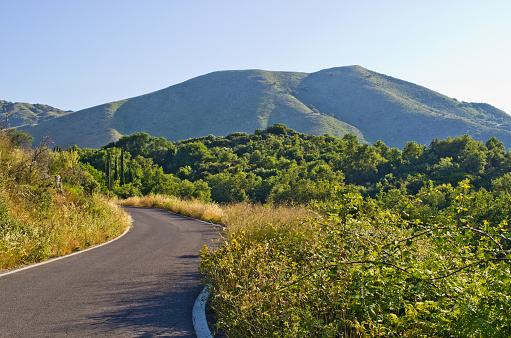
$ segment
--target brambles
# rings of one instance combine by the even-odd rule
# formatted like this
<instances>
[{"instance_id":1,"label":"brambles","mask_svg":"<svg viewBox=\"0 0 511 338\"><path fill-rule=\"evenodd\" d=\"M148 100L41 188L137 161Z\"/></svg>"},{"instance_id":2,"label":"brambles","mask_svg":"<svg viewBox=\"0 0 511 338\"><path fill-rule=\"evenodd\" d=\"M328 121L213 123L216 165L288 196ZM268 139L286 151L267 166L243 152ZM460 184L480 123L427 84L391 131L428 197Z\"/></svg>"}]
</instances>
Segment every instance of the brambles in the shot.
<instances>
[{"instance_id":1,"label":"brambles","mask_svg":"<svg viewBox=\"0 0 511 338\"><path fill-rule=\"evenodd\" d=\"M314 207L323 217L279 226L258 227L257 236L249 225L229 234L221 248L217 252L203 251L201 268L213 296L213 306L219 319L218 325L230 336L242 336L244 331L253 336L374 336L397 337L407 336L450 337L505 337L511 333L510 296L511 292L509 234L506 218L479 223L478 192L471 192L468 180L456 187L443 186L424 188L415 195L404 195L400 202L393 204L385 199L396 197L383 194L377 199L364 198L352 193L344 193L340 188L328 202L317 202ZM437 210L429 198L433 194L441 194L450 204Z\"/></svg>"}]
</instances>

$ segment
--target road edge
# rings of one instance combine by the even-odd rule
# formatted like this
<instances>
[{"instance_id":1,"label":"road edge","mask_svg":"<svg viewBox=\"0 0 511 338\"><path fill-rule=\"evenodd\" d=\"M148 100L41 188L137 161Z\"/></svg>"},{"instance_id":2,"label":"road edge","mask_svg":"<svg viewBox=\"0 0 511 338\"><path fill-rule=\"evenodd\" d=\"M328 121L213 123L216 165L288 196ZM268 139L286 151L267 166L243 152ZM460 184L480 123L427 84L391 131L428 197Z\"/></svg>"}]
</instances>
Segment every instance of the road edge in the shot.
<instances>
[{"instance_id":1,"label":"road edge","mask_svg":"<svg viewBox=\"0 0 511 338\"><path fill-rule=\"evenodd\" d=\"M209 292L205 286L199 295L196 300L193 307L192 314L192 319L195 332L198 338L211 338L213 337L209 328L207 321L205 310L207 300L209 296Z\"/></svg>"},{"instance_id":2,"label":"road edge","mask_svg":"<svg viewBox=\"0 0 511 338\"><path fill-rule=\"evenodd\" d=\"M119 239L128 233L132 227L131 224L122 234L112 239L100 244L78 251L72 253L57 257L49 259L45 261L28 265L18 268L11 269L4 272L0 272L0 278L9 275L26 270L43 265L57 261L66 258L73 256L95 249L111 243Z\"/></svg>"},{"instance_id":3,"label":"road edge","mask_svg":"<svg viewBox=\"0 0 511 338\"><path fill-rule=\"evenodd\" d=\"M205 286L199 295L196 299L192 311L192 320L194 328L197 338L213 338L207 322L206 313L206 304L210 293ZM226 229L226 227L222 225L202 220L188 216L176 213L172 211L164 209L156 208L158 209L166 211L175 215L178 215L187 218L193 219L203 223L209 224L219 228Z\"/></svg>"},{"instance_id":4,"label":"road edge","mask_svg":"<svg viewBox=\"0 0 511 338\"><path fill-rule=\"evenodd\" d=\"M206 313L206 304L210 294L206 286L204 288L196 299L192 311L192 320L197 338L213 338L207 322ZM176 215L179 215L183 217L189 218L208 224L224 229L227 227L221 225L194 218L186 215L179 214L169 210L161 209Z\"/></svg>"}]
</instances>

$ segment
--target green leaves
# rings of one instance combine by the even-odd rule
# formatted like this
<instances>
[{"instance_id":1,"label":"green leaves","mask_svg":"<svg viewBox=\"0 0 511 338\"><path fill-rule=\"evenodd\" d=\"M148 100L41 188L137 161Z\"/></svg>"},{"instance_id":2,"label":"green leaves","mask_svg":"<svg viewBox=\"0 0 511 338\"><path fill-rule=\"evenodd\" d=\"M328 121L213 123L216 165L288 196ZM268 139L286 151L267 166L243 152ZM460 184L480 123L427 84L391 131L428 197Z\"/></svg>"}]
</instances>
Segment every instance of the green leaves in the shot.
<instances>
[{"instance_id":1,"label":"green leaves","mask_svg":"<svg viewBox=\"0 0 511 338\"><path fill-rule=\"evenodd\" d=\"M301 225L299 235L290 230L285 234L273 226L267 226L265 236L252 237L248 232L243 242L244 250L236 249L242 242L238 239L231 241L231 253L217 256L219 270L227 260L235 273L232 292L240 299L250 299L250 304L267 314L278 308L276 300L284 294L295 301L286 303L286 313L292 313L291 317L276 312L266 317L253 312L247 323L271 323L266 332L283 336L289 333L289 327L301 328L310 336L322 336L328 327L329 335L336 337L355 329L360 335L398 337L413 333L418 336L437 336L498 337L510 334L511 283L509 263L511 256L507 242L509 228L504 218L476 223L479 211L477 204L482 198L470 190L469 182L465 181L455 188L443 185L438 187L430 185L414 196L401 195L398 203L386 203L385 198L395 198L393 194L381 194L377 201L349 191L345 187L334 189L331 200L314 202L315 210L325 216ZM450 204L441 210L426 209L431 193L440 195ZM259 264L264 261L264 269L247 270L247 260L254 248L265 249L249 264ZM251 288L235 287L248 284L258 287L264 294ZM221 275L216 280L221 286L229 276ZM250 281L238 281L241 276L250 273ZM240 328L238 332L249 332L250 327Z\"/></svg>"}]
</instances>

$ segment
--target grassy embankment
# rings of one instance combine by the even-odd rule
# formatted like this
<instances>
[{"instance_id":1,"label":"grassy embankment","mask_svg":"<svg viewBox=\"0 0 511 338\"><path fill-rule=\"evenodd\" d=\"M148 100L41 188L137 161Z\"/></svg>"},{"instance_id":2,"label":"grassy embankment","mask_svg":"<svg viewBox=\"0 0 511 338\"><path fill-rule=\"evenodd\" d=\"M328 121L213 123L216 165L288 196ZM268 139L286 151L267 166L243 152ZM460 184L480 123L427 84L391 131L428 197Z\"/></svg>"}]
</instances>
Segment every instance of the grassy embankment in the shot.
<instances>
[{"instance_id":1,"label":"grassy embankment","mask_svg":"<svg viewBox=\"0 0 511 338\"><path fill-rule=\"evenodd\" d=\"M82 170L76 152L53 152L45 147L30 149L23 145L23 141L4 131L0 135L0 269L6 269L41 261L92 246L113 238L124 232L131 225L131 217L116 204L97 193L99 186L89 174ZM62 189L59 188L55 178L56 174L62 178Z\"/></svg>"}]
</instances>

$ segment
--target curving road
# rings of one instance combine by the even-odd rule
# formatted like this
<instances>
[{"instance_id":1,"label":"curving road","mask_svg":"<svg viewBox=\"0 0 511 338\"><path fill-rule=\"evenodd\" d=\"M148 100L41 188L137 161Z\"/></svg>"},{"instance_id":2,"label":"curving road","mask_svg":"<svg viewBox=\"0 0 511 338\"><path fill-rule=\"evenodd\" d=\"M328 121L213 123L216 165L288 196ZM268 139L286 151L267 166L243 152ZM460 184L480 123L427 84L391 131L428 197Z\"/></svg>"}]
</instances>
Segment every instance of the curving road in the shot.
<instances>
[{"instance_id":1,"label":"curving road","mask_svg":"<svg viewBox=\"0 0 511 338\"><path fill-rule=\"evenodd\" d=\"M0 337L7 337L88 337L92 336L109 337L147 337L162 336L195 337L192 320L192 308L195 300L202 288L198 266L200 260L199 251L204 245L213 246L218 238L218 231L214 226L157 209L139 208L127 208L134 220L134 227L122 238L104 246L70 257L11 274L0 276Z\"/></svg>"}]
</instances>

